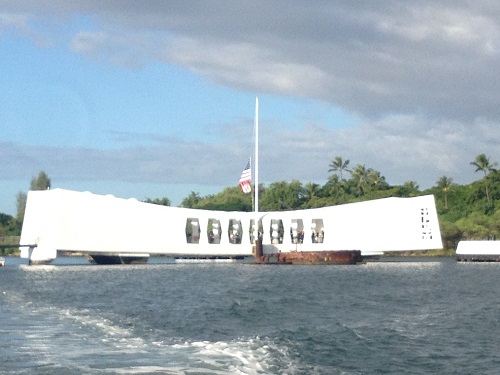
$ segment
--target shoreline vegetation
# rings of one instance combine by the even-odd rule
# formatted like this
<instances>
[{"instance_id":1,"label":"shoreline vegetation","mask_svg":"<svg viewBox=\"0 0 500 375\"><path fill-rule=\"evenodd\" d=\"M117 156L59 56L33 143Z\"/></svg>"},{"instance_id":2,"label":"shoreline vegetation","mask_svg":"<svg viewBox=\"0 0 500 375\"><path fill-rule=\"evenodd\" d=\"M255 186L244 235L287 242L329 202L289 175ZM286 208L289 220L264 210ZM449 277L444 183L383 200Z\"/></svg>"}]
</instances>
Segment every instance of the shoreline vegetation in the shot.
<instances>
[{"instance_id":1,"label":"shoreline vegetation","mask_svg":"<svg viewBox=\"0 0 500 375\"><path fill-rule=\"evenodd\" d=\"M449 176L442 176L437 179L435 186L421 190L416 181L409 180L400 185L390 185L380 172L361 164L351 167L349 160L336 156L328 166L328 181L323 185L310 182L304 184L298 180L273 182L266 186L259 184L259 210L263 212L270 211L297 210L346 204L391 197L412 197L426 195L434 195L443 245L443 249L437 250L398 252L388 252L383 256L453 256L460 240L495 240L500 238L500 173L496 168L499 163L493 162L484 154L479 154L469 165L482 174L482 178L467 185L457 185ZM252 202L252 194L244 194L239 186L230 186L215 194L203 196L193 191L181 201L180 207L210 210L233 211L253 211ZM15 217L0 212L0 255L20 252L16 247L19 242L28 193L20 192L17 196L17 213ZM37 176L32 178L29 190L45 190L51 188L51 180L45 172L41 171ZM160 205L171 206L171 201L166 197L161 198L145 198L143 202ZM14 246L6 248L10 243Z\"/></svg>"},{"instance_id":2,"label":"shoreline vegetation","mask_svg":"<svg viewBox=\"0 0 500 375\"><path fill-rule=\"evenodd\" d=\"M0 236L0 256L4 257L5 256L19 256L20 254L19 246L20 242L20 236Z\"/></svg>"}]
</instances>

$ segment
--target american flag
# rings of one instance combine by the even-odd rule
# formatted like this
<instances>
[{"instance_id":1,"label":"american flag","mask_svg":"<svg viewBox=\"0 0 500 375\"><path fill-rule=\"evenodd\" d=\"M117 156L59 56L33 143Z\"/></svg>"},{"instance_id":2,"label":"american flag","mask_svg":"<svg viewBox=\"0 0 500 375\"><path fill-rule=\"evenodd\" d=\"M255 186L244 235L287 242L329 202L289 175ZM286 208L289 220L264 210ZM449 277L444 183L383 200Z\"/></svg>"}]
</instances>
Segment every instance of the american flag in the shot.
<instances>
[{"instance_id":1,"label":"american flag","mask_svg":"<svg viewBox=\"0 0 500 375\"><path fill-rule=\"evenodd\" d=\"M239 185L244 193L246 194L251 192L251 173L250 160L249 160L244 170L243 171L239 180Z\"/></svg>"}]
</instances>

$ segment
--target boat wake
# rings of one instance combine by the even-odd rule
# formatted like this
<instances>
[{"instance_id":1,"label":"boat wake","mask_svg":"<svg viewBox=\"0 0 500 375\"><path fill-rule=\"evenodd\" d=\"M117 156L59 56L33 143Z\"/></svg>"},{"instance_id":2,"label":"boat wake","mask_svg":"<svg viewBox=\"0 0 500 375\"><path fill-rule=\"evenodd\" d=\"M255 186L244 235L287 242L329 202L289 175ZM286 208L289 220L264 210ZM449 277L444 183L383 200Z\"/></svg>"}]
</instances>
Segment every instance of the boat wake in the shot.
<instances>
[{"instance_id":1,"label":"boat wake","mask_svg":"<svg viewBox=\"0 0 500 375\"><path fill-rule=\"evenodd\" d=\"M288 348L267 337L238 338L228 341L199 341L177 337L162 337L162 331L149 333L142 327L138 327L133 320L114 315L104 314L92 309L60 309L48 306L40 307L22 300L22 296L10 294L10 314L16 314L18 324L14 327L0 332L0 336L7 334L11 336L23 335L24 346L22 350L27 361L24 365L18 363L7 369L9 374L23 373L27 368L42 368L49 374L52 370L61 374L65 371L78 374L191 374L195 373L214 374L240 374L293 373L298 366L288 354Z\"/></svg>"},{"instance_id":2,"label":"boat wake","mask_svg":"<svg viewBox=\"0 0 500 375\"><path fill-rule=\"evenodd\" d=\"M162 332L156 332L149 337L144 331L139 337L133 324L129 321L123 321L118 324L111 319L94 315L89 311L72 311L68 310L60 312L62 317L79 325L77 329L86 331L86 343L93 343L87 349L86 354L91 356L99 352L101 356L116 357L117 367L107 367L106 370L121 374L157 373L170 374L191 374L195 373L214 374L252 374L275 373L293 373L296 368L300 367L288 356L288 348L279 345L271 339L258 337L248 338L243 337L228 341L199 341L168 337L158 340ZM81 352L82 348L78 346L69 351L69 357L76 355L77 351Z\"/></svg>"}]
</instances>

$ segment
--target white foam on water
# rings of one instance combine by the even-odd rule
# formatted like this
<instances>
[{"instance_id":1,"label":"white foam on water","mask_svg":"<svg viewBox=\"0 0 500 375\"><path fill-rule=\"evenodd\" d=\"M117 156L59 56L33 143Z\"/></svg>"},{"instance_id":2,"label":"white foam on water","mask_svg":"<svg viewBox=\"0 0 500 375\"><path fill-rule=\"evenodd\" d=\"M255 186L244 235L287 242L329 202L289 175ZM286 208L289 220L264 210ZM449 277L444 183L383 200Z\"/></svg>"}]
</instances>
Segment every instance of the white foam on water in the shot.
<instances>
[{"instance_id":1,"label":"white foam on water","mask_svg":"<svg viewBox=\"0 0 500 375\"><path fill-rule=\"evenodd\" d=\"M87 373L105 373L110 372L124 374L158 373L167 374L239 374L294 373L299 366L290 358L288 347L279 345L271 339L266 337L240 338L228 341L198 341L167 337L161 339L148 337L147 332L140 336L133 328L132 322L123 321L123 317L103 314L97 310L69 308L59 309L52 306L35 305L17 293L8 291L1 296L13 307L19 311L20 322L26 322L16 329L27 339L22 340L23 352L33 354L38 365L78 370L83 370Z\"/></svg>"},{"instance_id":2,"label":"white foam on water","mask_svg":"<svg viewBox=\"0 0 500 375\"><path fill-rule=\"evenodd\" d=\"M87 355L110 352L119 356L129 354L139 355L141 352L150 364L142 366L124 367L115 368L111 363L107 369L123 374L138 373L157 373L188 374L195 373L220 374L258 374L269 373L269 368L274 366L294 368L293 362L287 356L287 349L280 347L269 339L254 338L233 340L229 342L191 341L180 344L169 338L161 341L148 341L147 338L137 337L132 330L113 323L110 319L97 315L91 310L66 309L59 311L60 318L76 322L85 332L86 340L85 349ZM96 340L100 336L100 343L96 349L91 342ZM100 332L95 335L88 333L89 328ZM81 351L72 355L82 355ZM73 351L78 348L68 349Z\"/></svg>"},{"instance_id":3,"label":"white foam on water","mask_svg":"<svg viewBox=\"0 0 500 375\"><path fill-rule=\"evenodd\" d=\"M103 332L105 335L105 337L122 339L131 337L133 335L129 329L121 327L113 323L111 320L95 314L95 312L91 310L85 309L81 310L71 309L64 309L58 311L60 316L74 321L84 326L88 326L96 328Z\"/></svg>"},{"instance_id":4,"label":"white foam on water","mask_svg":"<svg viewBox=\"0 0 500 375\"><path fill-rule=\"evenodd\" d=\"M207 367L217 371L212 373L221 373L248 374L248 375L274 372L278 369L284 373L293 373L297 365L290 357L288 353L288 348L279 346L270 339L257 337L246 339L242 338L228 342L218 341L219 342L199 341L189 342L173 345L174 348L187 350L193 362L198 364L198 367L205 368Z\"/></svg>"},{"instance_id":5,"label":"white foam on water","mask_svg":"<svg viewBox=\"0 0 500 375\"><path fill-rule=\"evenodd\" d=\"M170 375L169 374L175 375L183 373L183 369L178 368L176 369L172 369L166 368L162 366L132 366L127 368L119 368L107 369L108 371L110 370L117 374L149 374L154 373Z\"/></svg>"},{"instance_id":6,"label":"white foam on water","mask_svg":"<svg viewBox=\"0 0 500 375\"><path fill-rule=\"evenodd\" d=\"M61 270L61 268L55 265L32 265L22 264L18 267L24 271L33 272L54 272L60 270Z\"/></svg>"}]
</instances>

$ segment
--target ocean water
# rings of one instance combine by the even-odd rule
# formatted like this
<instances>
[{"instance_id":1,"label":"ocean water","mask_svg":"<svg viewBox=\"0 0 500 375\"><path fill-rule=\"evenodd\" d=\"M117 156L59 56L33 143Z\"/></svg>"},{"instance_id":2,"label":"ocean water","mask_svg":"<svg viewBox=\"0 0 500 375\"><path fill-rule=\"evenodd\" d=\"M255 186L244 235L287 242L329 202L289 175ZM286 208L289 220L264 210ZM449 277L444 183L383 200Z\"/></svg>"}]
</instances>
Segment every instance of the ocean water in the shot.
<instances>
[{"instance_id":1,"label":"ocean water","mask_svg":"<svg viewBox=\"0 0 500 375\"><path fill-rule=\"evenodd\" d=\"M452 259L394 259L354 266L258 265L234 263L208 264L154 264L131 266L95 266L81 259L58 260L59 265L29 266L9 257L6 267L0 269L0 374L404 374L498 374L500 370L500 316L498 308L500 299L500 264L457 263Z\"/></svg>"}]
</instances>

